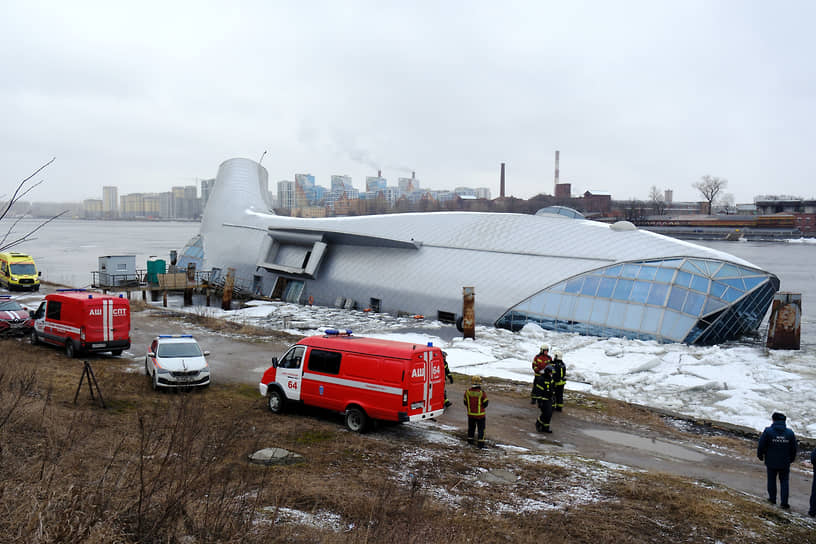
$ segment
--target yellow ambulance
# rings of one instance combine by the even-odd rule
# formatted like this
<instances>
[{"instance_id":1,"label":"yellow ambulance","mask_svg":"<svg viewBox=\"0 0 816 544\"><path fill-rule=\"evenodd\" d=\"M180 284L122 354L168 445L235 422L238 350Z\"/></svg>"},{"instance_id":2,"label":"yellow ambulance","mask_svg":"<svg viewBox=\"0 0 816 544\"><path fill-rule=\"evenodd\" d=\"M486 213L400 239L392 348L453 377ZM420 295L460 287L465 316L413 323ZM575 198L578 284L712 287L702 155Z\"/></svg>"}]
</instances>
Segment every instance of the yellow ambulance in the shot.
<instances>
[{"instance_id":1,"label":"yellow ambulance","mask_svg":"<svg viewBox=\"0 0 816 544\"><path fill-rule=\"evenodd\" d=\"M40 273L37 269L34 259L30 256L26 254L15 252L2 252L0 255L0 286L7 288L9 290L30 290L35 291L39 290L40 284Z\"/></svg>"}]
</instances>

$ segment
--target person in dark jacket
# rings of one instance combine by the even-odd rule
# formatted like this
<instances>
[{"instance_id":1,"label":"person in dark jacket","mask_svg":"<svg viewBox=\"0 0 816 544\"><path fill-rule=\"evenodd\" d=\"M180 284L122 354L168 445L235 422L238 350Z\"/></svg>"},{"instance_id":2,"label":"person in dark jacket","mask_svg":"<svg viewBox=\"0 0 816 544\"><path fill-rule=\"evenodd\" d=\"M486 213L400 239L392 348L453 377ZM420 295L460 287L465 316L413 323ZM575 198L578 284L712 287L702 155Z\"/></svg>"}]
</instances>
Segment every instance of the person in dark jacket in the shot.
<instances>
[{"instance_id":1,"label":"person in dark jacket","mask_svg":"<svg viewBox=\"0 0 816 544\"><path fill-rule=\"evenodd\" d=\"M555 383L553 375L553 366L548 363L540 374L536 376L534 383L534 399L537 401L540 412L538 419L536 421L536 430L540 432L552 433L550 426L553 410L552 400L555 387Z\"/></svg>"},{"instance_id":2,"label":"person in dark jacket","mask_svg":"<svg viewBox=\"0 0 816 544\"><path fill-rule=\"evenodd\" d=\"M566 380L566 367L563 358L563 352L560 350L555 350L552 364L554 367L553 376L555 384L553 408L554 410L559 412L563 411L564 402L563 397Z\"/></svg>"},{"instance_id":3,"label":"person in dark jacket","mask_svg":"<svg viewBox=\"0 0 816 544\"><path fill-rule=\"evenodd\" d=\"M468 419L468 444L474 444L474 434L478 448L485 448L486 442L484 437L485 429L486 409L489 403L486 392L481 389L482 379L478 374L471 377L471 387L464 392L464 403L466 407Z\"/></svg>"},{"instance_id":4,"label":"person in dark jacket","mask_svg":"<svg viewBox=\"0 0 816 544\"><path fill-rule=\"evenodd\" d=\"M786 427L786 415L776 412L772 416L772 425L765 428L758 441L757 457L765 462L767 473L767 482L768 502L776 505L777 489L776 481L778 476L780 484L781 498L780 507L788 510L790 464L796 460L797 444L794 432Z\"/></svg>"},{"instance_id":5,"label":"person in dark jacket","mask_svg":"<svg viewBox=\"0 0 816 544\"><path fill-rule=\"evenodd\" d=\"M814 473L813 477L811 494L810 499L810 504L809 508L808 515L812 517L816 517L816 449L814 449L811 454L810 460L813 468Z\"/></svg>"},{"instance_id":6,"label":"person in dark jacket","mask_svg":"<svg viewBox=\"0 0 816 544\"><path fill-rule=\"evenodd\" d=\"M452 384L455 381L450 370L447 359L447 353L444 351L442 351L444 366L445 379ZM447 393L447 389L445 385L444 392L444 407L447 408L452 404L448 397Z\"/></svg>"},{"instance_id":7,"label":"person in dark jacket","mask_svg":"<svg viewBox=\"0 0 816 544\"><path fill-rule=\"evenodd\" d=\"M549 345L543 344L540 349L540 351L534 358L532 364L532 369L534 373L534 380L531 393L531 404L536 404L537 400L535 397L536 389L535 382L535 378L542 374L543 370L547 364L549 364L552 360L549 354Z\"/></svg>"}]
</instances>

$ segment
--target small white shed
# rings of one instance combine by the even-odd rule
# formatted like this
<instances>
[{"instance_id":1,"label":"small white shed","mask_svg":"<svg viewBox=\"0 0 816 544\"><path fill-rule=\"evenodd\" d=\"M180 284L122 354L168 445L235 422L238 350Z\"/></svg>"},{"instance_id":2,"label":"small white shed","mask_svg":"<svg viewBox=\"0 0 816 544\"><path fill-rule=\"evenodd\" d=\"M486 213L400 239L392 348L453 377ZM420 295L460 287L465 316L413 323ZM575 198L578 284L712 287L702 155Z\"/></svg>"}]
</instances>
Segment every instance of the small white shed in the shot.
<instances>
[{"instance_id":1,"label":"small white shed","mask_svg":"<svg viewBox=\"0 0 816 544\"><path fill-rule=\"evenodd\" d=\"M111 287L133 285L138 285L139 281L136 269L136 255L110 255L98 257L99 265L98 274L100 287Z\"/></svg>"}]
</instances>

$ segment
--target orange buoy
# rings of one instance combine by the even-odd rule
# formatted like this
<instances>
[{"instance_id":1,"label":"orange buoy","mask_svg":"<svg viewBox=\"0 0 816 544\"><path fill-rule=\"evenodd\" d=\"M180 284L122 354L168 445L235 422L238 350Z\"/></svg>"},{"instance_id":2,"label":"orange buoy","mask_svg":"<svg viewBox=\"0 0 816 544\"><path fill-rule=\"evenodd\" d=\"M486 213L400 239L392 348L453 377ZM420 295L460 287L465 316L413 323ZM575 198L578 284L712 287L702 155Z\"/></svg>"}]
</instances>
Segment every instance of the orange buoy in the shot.
<instances>
[{"instance_id":1,"label":"orange buoy","mask_svg":"<svg viewBox=\"0 0 816 544\"><path fill-rule=\"evenodd\" d=\"M314 299L313 300L313 296L310 295L308 298L308 303L310 306L313 305Z\"/></svg>"}]
</instances>

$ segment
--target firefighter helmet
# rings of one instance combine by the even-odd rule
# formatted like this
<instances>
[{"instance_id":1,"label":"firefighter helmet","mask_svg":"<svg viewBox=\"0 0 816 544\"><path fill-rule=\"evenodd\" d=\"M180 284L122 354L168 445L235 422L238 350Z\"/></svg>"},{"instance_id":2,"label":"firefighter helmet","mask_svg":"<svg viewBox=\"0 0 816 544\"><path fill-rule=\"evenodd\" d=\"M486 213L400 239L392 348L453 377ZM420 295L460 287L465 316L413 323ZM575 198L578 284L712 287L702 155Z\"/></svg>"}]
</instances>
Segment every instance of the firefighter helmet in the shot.
<instances>
[{"instance_id":1,"label":"firefighter helmet","mask_svg":"<svg viewBox=\"0 0 816 544\"><path fill-rule=\"evenodd\" d=\"M563 352L560 350L555 350L554 353L554 358L557 359L561 359L563 355Z\"/></svg>"},{"instance_id":2,"label":"firefighter helmet","mask_svg":"<svg viewBox=\"0 0 816 544\"><path fill-rule=\"evenodd\" d=\"M541 345L541 351L549 351L549 346L548 344L545 344Z\"/></svg>"},{"instance_id":3,"label":"firefighter helmet","mask_svg":"<svg viewBox=\"0 0 816 544\"><path fill-rule=\"evenodd\" d=\"M475 375L471 377L471 384L474 385L481 385L482 381L482 380L481 376L477 375Z\"/></svg>"},{"instance_id":4,"label":"firefighter helmet","mask_svg":"<svg viewBox=\"0 0 816 544\"><path fill-rule=\"evenodd\" d=\"M545 372L547 372L552 373L554 370L553 366L549 364L545 366L544 371Z\"/></svg>"}]
</instances>

